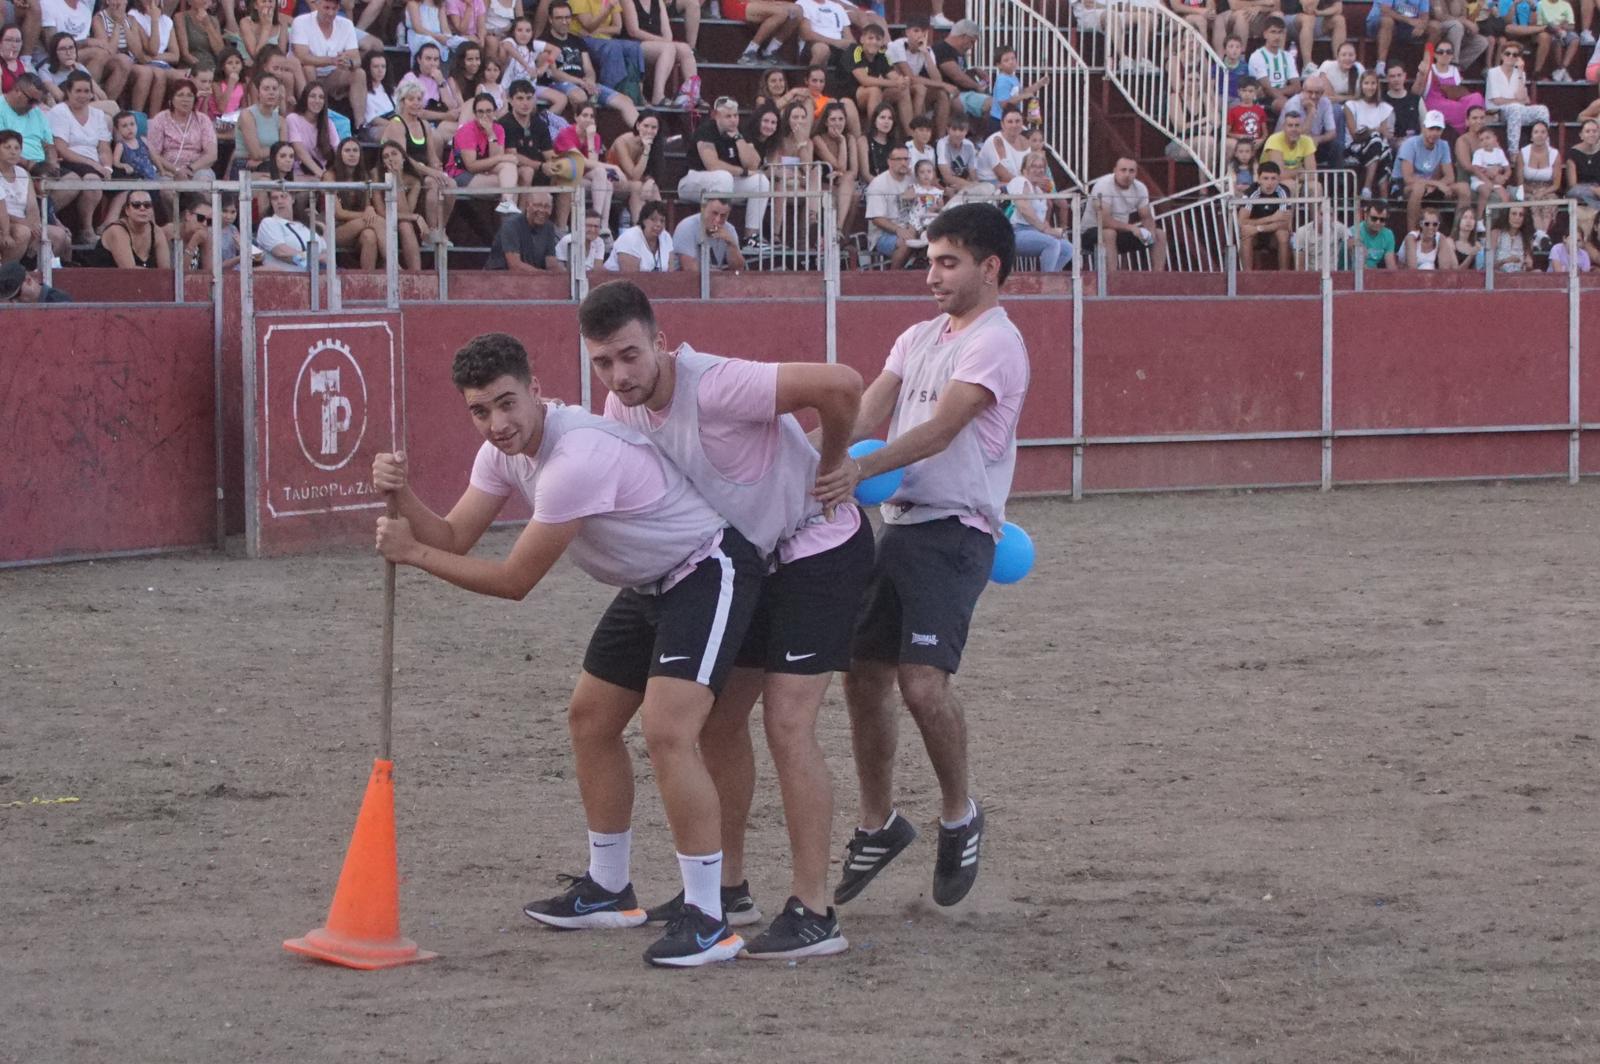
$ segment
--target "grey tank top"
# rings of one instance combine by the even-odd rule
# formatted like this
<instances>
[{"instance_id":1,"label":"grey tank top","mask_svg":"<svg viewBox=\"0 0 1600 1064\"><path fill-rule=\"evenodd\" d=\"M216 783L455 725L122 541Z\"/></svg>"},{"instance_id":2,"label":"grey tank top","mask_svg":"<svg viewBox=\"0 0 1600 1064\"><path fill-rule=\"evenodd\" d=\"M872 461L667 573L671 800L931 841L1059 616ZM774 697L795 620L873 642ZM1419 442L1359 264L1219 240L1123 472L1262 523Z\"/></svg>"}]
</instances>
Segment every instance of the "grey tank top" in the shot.
<instances>
[{"instance_id":1,"label":"grey tank top","mask_svg":"<svg viewBox=\"0 0 1600 1064\"><path fill-rule=\"evenodd\" d=\"M268 117L260 109L259 105L252 105L247 109L255 119L257 139L262 148L267 149L282 140L281 131L281 112Z\"/></svg>"},{"instance_id":2,"label":"grey tank top","mask_svg":"<svg viewBox=\"0 0 1600 1064\"><path fill-rule=\"evenodd\" d=\"M820 458L793 415L781 415L754 431L775 445L773 462L765 474L755 483L741 483L727 477L708 459L701 441L699 390L703 375L729 359L695 351L685 343L675 353L674 398L665 421L656 427L643 406L628 408L611 397L607 410L618 414L623 423L640 431L660 449L712 506L764 556L813 520L822 520L822 508L809 494Z\"/></svg>"},{"instance_id":3,"label":"grey tank top","mask_svg":"<svg viewBox=\"0 0 1600 1064\"><path fill-rule=\"evenodd\" d=\"M914 524L948 517L981 516L998 537L1014 474L1016 457L1016 423L1011 424L1006 450L993 461L984 455L976 418L964 426L944 451L907 466L900 487L880 508L885 521L892 524ZM972 345L981 345L997 333L1011 333L1020 345L1021 339L1003 308L995 307L953 339L940 343L948 323L947 314L911 327L900 392L888 435L889 442L933 418L938 395L950 380L962 355Z\"/></svg>"},{"instance_id":4,"label":"grey tank top","mask_svg":"<svg viewBox=\"0 0 1600 1064\"><path fill-rule=\"evenodd\" d=\"M548 403L535 475L522 484L531 506L538 477L563 437L569 432L587 430L601 431L633 446L645 448L661 468L667 486L663 497L643 512L599 514L586 518L566 553L581 570L601 583L654 594L660 582L698 555L705 556L726 523L684 477L645 438L631 428L575 407Z\"/></svg>"}]
</instances>

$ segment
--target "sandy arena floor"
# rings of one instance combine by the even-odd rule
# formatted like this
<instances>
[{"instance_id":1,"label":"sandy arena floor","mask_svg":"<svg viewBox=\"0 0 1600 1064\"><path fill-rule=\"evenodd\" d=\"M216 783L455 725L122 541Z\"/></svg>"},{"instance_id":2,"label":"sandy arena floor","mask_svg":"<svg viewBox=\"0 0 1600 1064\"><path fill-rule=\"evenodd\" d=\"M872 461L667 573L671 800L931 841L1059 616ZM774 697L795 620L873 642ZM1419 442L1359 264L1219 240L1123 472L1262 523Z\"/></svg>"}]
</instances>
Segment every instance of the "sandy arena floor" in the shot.
<instances>
[{"instance_id":1,"label":"sandy arena floor","mask_svg":"<svg viewBox=\"0 0 1600 1064\"><path fill-rule=\"evenodd\" d=\"M1025 584L986 593L960 684L971 720L976 789L991 813L984 871L971 899L950 912L929 903L932 832L842 914L854 948L845 957L791 966L741 962L698 973L653 972L639 958L654 931L553 934L519 913L584 860L581 812L567 752L564 705L586 635L608 595L567 565L522 605L487 601L402 572L396 743L404 930L444 956L430 965L365 975L298 959L278 944L322 922L372 758L380 567L370 554L259 563L200 556L0 572L0 986L0 1060L26 1063L407 1061L1136 1062L1583 1062L1600 1060L1593 1006L1600 981L1600 726L1595 709L1600 487L1586 486L1469 486L1021 503L1012 514L1036 537L1041 563ZM787 884L780 802L764 750L750 845L755 896L772 912ZM676 891L676 867L638 736L637 879L647 905ZM932 777L908 721L901 759L901 807L922 827L937 813ZM823 725L839 793L838 850L852 822L854 783L837 683Z\"/></svg>"}]
</instances>

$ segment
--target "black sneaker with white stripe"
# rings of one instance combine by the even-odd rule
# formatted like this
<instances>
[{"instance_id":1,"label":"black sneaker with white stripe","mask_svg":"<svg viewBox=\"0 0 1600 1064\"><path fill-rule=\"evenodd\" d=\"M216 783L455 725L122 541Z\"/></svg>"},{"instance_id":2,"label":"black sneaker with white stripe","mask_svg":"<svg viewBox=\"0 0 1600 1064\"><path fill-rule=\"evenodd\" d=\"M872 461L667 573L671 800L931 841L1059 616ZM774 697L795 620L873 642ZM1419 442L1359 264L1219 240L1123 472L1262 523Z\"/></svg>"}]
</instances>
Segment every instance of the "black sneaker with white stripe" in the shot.
<instances>
[{"instance_id":1,"label":"black sneaker with white stripe","mask_svg":"<svg viewBox=\"0 0 1600 1064\"><path fill-rule=\"evenodd\" d=\"M618 892L605 890L586 873L580 876L558 875L558 881L568 884L566 892L551 898L530 902L523 909L526 916L550 926L566 930L586 928L623 928L640 926L645 923L646 913L638 904L631 883Z\"/></svg>"},{"instance_id":2,"label":"black sneaker with white stripe","mask_svg":"<svg viewBox=\"0 0 1600 1064\"><path fill-rule=\"evenodd\" d=\"M735 887L721 886L721 898L725 918L730 926L742 927L760 922L763 915L753 900L746 880ZM681 891L670 900L647 910L647 924L654 926L668 924L682 913L685 894Z\"/></svg>"},{"instance_id":3,"label":"black sneaker with white stripe","mask_svg":"<svg viewBox=\"0 0 1600 1064\"><path fill-rule=\"evenodd\" d=\"M790 897L786 903L785 908L769 927L746 946L740 956L755 959L787 960L838 954L848 949L848 942L842 934L833 907L823 914L810 910L796 897Z\"/></svg>"},{"instance_id":4,"label":"black sneaker with white stripe","mask_svg":"<svg viewBox=\"0 0 1600 1064\"><path fill-rule=\"evenodd\" d=\"M933 898L940 906L951 906L962 900L970 890L976 879L978 872L985 819L981 805L973 799L975 815L969 823L959 828L952 829L940 827L933 881Z\"/></svg>"},{"instance_id":5,"label":"black sneaker with white stripe","mask_svg":"<svg viewBox=\"0 0 1600 1064\"><path fill-rule=\"evenodd\" d=\"M883 827L871 832L857 829L847 846L842 876L834 894L835 905L842 905L855 898L888 863L915 840L917 832L906 819L894 811Z\"/></svg>"}]
</instances>

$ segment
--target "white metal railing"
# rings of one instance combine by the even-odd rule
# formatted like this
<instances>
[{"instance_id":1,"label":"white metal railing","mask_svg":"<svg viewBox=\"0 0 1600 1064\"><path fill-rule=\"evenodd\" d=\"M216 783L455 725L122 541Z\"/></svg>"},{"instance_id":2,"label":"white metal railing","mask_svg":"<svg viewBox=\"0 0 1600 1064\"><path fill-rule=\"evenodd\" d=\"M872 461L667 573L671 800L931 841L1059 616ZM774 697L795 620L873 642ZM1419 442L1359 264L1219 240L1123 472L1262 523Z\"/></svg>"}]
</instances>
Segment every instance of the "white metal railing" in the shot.
<instances>
[{"instance_id":1,"label":"white metal railing","mask_svg":"<svg viewBox=\"0 0 1600 1064\"><path fill-rule=\"evenodd\" d=\"M1152 203L1157 222L1167 236L1167 270L1183 272L1220 272L1226 268L1228 247L1232 241L1231 230L1233 216L1228 206L1233 192L1204 193L1198 200L1191 194L1184 197L1169 197ZM1123 268L1131 268L1137 256L1121 255L1118 264Z\"/></svg>"},{"instance_id":2,"label":"white metal railing","mask_svg":"<svg viewBox=\"0 0 1600 1064\"><path fill-rule=\"evenodd\" d=\"M1137 114L1185 151L1199 169L1198 187L1217 186L1225 174L1226 72L1219 57L1201 33L1165 6L1112 0L1104 14L1105 77L1124 95Z\"/></svg>"},{"instance_id":3,"label":"white metal railing","mask_svg":"<svg viewBox=\"0 0 1600 1064\"><path fill-rule=\"evenodd\" d=\"M967 0L967 17L977 22L981 35L973 56L976 64L991 64L1000 47L1015 48L1024 80L1049 79L1039 95L1045 144L1074 184L1085 188L1094 175L1089 172L1089 66L1061 29L1021 0Z\"/></svg>"}]
</instances>

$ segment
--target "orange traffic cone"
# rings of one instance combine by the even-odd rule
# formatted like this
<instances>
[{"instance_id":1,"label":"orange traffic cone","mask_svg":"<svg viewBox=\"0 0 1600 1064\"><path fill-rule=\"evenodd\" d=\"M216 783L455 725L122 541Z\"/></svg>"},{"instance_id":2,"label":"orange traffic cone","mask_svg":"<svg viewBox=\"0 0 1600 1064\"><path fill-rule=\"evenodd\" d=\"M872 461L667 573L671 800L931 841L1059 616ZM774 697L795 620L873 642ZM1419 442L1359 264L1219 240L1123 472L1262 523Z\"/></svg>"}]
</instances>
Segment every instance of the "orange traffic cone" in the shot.
<instances>
[{"instance_id":1,"label":"orange traffic cone","mask_svg":"<svg viewBox=\"0 0 1600 1064\"><path fill-rule=\"evenodd\" d=\"M374 765L325 926L283 943L287 950L363 971L386 968L433 959L437 954L419 949L415 943L400 935L398 907L399 900L392 761L377 758Z\"/></svg>"}]
</instances>

